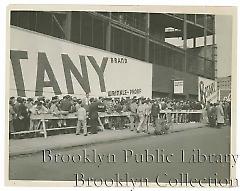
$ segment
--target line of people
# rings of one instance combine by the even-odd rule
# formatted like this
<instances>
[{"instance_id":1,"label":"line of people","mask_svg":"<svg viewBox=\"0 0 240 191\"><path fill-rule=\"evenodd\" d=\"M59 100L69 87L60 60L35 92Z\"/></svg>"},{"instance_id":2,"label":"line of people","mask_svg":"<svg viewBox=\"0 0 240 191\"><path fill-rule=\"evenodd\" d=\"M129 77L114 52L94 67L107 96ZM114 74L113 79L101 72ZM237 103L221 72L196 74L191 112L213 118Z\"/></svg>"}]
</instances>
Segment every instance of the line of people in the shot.
<instances>
[{"instance_id":1,"label":"line of people","mask_svg":"<svg viewBox=\"0 0 240 191\"><path fill-rule=\"evenodd\" d=\"M47 124L48 128L72 126L76 126L76 135L80 134L82 128L85 137L89 132L93 134L98 133L98 128L99 124L98 117L98 112L106 112L107 114L116 112L117 113L130 112L132 115L126 116L106 117L102 119L102 123L106 129L121 129L129 127L133 131L139 132L141 131L149 133L148 128L150 122L156 127L158 118L163 118L169 122L178 123L199 122L205 118L210 125L218 123L221 124L222 122L218 116L223 113L223 117L226 124L227 118L231 119L231 109L229 109L231 105L227 102L216 104L210 104L209 101L205 107L201 102L196 101L180 100L180 101L168 98L159 98L155 99L145 98L135 98L137 97L129 98L105 98L101 97L97 98L91 98L87 95L82 99L81 99L67 95L61 99L57 96L55 96L50 99L43 97L39 97L35 100L31 98L11 97L9 101L9 124L10 132L34 130L38 128L38 121L29 119L31 115L37 115L47 113L49 113L55 116L65 115L66 116L70 113L74 113L77 119L69 119L49 120ZM190 110L201 110L205 108L206 114L202 116L201 114L197 113L193 114L189 113L175 113L168 116L159 111L165 110L173 111Z\"/></svg>"}]
</instances>

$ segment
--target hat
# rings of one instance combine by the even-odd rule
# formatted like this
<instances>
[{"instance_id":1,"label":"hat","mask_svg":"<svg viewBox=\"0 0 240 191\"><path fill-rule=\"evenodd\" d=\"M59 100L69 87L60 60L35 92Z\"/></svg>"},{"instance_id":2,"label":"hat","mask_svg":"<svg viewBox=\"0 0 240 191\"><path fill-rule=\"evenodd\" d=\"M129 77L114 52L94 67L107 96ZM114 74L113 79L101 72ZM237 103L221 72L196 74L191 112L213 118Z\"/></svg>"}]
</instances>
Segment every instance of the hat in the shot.
<instances>
[{"instance_id":1,"label":"hat","mask_svg":"<svg viewBox=\"0 0 240 191\"><path fill-rule=\"evenodd\" d=\"M32 98L28 98L27 101L29 101L29 102L34 100Z\"/></svg>"},{"instance_id":2,"label":"hat","mask_svg":"<svg viewBox=\"0 0 240 191\"><path fill-rule=\"evenodd\" d=\"M37 101L37 106L40 106L44 103L42 101Z\"/></svg>"},{"instance_id":3,"label":"hat","mask_svg":"<svg viewBox=\"0 0 240 191\"><path fill-rule=\"evenodd\" d=\"M43 96L39 96L37 99L38 101L45 100L45 97Z\"/></svg>"},{"instance_id":4,"label":"hat","mask_svg":"<svg viewBox=\"0 0 240 191\"><path fill-rule=\"evenodd\" d=\"M52 98L51 102L54 103L55 103L59 100L55 97L52 97Z\"/></svg>"},{"instance_id":5,"label":"hat","mask_svg":"<svg viewBox=\"0 0 240 191\"><path fill-rule=\"evenodd\" d=\"M17 97L17 102L22 103L22 101L23 101L21 97Z\"/></svg>"}]
</instances>

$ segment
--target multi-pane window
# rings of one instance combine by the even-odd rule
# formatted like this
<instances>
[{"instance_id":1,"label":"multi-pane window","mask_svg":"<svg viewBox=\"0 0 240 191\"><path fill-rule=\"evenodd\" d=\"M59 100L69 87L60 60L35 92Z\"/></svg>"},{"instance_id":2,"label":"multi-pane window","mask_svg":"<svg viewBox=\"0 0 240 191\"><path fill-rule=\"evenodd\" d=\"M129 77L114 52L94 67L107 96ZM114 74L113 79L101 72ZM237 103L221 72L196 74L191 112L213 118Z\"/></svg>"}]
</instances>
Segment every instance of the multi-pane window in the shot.
<instances>
[{"instance_id":1,"label":"multi-pane window","mask_svg":"<svg viewBox=\"0 0 240 191\"><path fill-rule=\"evenodd\" d=\"M30 30L49 35L60 38L65 38L64 29L63 31L64 24L63 20L65 20L65 15L59 13L51 12L31 11L12 11L11 14L11 25L17 26L26 29Z\"/></svg>"}]
</instances>

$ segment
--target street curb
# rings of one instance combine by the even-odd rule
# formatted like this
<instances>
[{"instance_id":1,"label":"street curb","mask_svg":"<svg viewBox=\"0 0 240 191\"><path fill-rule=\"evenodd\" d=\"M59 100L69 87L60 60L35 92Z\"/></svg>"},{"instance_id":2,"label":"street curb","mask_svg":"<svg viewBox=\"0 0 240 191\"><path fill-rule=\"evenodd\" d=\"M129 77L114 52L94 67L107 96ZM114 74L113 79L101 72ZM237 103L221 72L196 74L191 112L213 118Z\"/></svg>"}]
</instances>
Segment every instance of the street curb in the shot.
<instances>
[{"instance_id":1,"label":"street curb","mask_svg":"<svg viewBox=\"0 0 240 191\"><path fill-rule=\"evenodd\" d=\"M94 141L86 143L82 143L69 145L59 147L55 146L46 148L44 149L54 149L56 150L61 149L65 149L81 146L88 146L98 144L109 143L125 140L130 139L134 139L135 137L135 139L148 136L152 136L150 135L149 135L145 133L143 134L138 134L134 136L124 137L117 139L103 140L95 142L97 141ZM31 150L33 151L28 151L19 153L15 152L16 153L9 153L9 157L14 157L27 155L40 153L43 150Z\"/></svg>"},{"instance_id":2,"label":"street curb","mask_svg":"<svg viewBox=\"0 0 240 191\"><path fill-rule=\"evenodd\" d=\"M124 140L131 139L136 139L148 136L162 136L160 135L156 135L152 132L150 135L145 133L143 134L136 134L132 136L128 136L117 139L115 138L116 139L104 140L104 139L100 141L94 141L86 143L81 143L69 145L63 146L54 146L46 148L44 149L52 149L56 150L61 149L67 149L73 147L84 146L88 146L97 144L110 143ZM40 153L42 150L43 149L39 150L39 149L37 150L32 150L19 153L21 152L19 152L9 153L9 157L15 157L28 155ZM176 129L175 128L171 130L170 128L169 134L171 133L180 132L193 129L202 128L206 127L206 125L200 125L202 126L191 127Z\"/></svg>"}]
</instances>

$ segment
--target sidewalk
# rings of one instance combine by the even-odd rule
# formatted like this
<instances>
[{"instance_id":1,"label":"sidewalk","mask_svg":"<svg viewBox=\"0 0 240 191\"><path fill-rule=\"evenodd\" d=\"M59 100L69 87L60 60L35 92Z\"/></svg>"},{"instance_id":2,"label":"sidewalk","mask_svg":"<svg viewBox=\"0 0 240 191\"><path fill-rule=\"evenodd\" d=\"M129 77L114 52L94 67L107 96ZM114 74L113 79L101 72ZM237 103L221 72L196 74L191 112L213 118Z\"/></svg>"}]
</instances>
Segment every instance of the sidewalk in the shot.
<instances>
[{"instance_id":1,"label":"sidewalk","mask_svg":"<svg viewBox=\"0 0 240 191\"><path fill-rule=\"evenodd\" d=\"M9 142L9 156L15 156L23 154L28 154L40 152L45 149L60 149L69 147L80 146L95 144L120 140L136 138L153 135L153 128L150 128L150 135L143 133L137 133L128 129L118 130L105 130L96 134L91 134L87 136L79 135L78 137L74 134L64 134L60 135L50 136L46 138L41 137L24 139L15 139L17 140L11 139ZM175 124L171 127L170 132L175 132L204 127L205 125L201 123L190 123L186 124Z\"/></svg>"}]
</instances>

